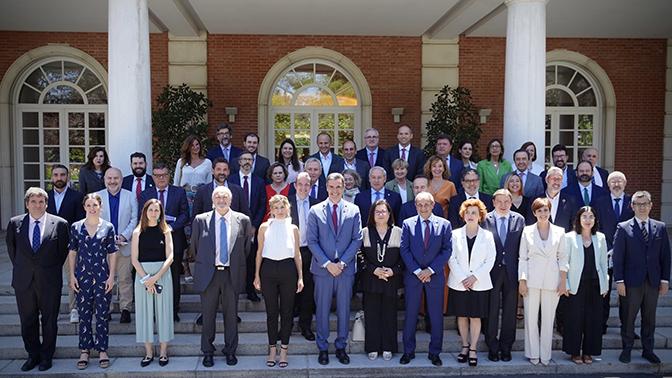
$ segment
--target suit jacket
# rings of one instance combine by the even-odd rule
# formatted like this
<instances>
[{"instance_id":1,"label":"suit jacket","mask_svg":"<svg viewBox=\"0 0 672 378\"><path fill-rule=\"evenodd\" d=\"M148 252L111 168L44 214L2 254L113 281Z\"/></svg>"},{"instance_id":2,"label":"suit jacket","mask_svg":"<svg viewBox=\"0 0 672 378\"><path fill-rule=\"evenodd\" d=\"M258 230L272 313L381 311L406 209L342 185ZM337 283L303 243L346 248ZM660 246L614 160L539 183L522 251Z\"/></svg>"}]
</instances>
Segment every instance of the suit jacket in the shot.
<instances>
[{"instance_id":1,"label":"suit jacket","mask_svg":"<svg viewBox=\"0 0 672 378\"><path fill-rule=\"evenodd\" d=\"M261 224L266 213L266 208L267 204L266 197L266 186L265 181L256 176L251 175L249 185L250 185L249 208L250 219L254 227L258 229ZM243 183L242 179L238 173L229 176L228 181L238 185L243 188ZM247 196L242 189L241 192L247 202Z\"/></svg>"},{"instance_id":2,"label":"suit jacket","mask_svg":"<svg viewBox=\"0 0 672 378\"><path fill-rule=\"evenodd\" d=\"M192 224L191 246L196 256L195 266L193 273L195 290L200 293L204 292L212 279L215 272L216 235L215 226L216 217L213 210L196 216ZM249 217L241 213L231 210L231 231L228 245L230 254L229 258L231 281L236 295L245 290L246 266L246 258L250 254L251 242L254 232Z\"/></svg>"},{"instance_id":3,"label":"suit jacket","mask_svg":"<svg viewBox=\"0 0 672 378\"><path fill-rule=\"evenodd\" d=\"M494 265L497 253L493 236L491 232L480 227L476 236L470 257L469 254L466 233L466 227L462 227L452 231L452 241L453 251L448 261L450 269L448 281L448 285L451 289L459 291L467 291L461 281L472 275L478 279L472 288L475 291L484 291L492 289L493 285L491 280L490 273Z\"/></svg>"},{"instance_id":4,"label":"suit jacket","mask_svg":"<svg viewBox=\"0 0 672 378\"><path fill-rule=\"evenodd\" d=\"M337 172L338 173L342 173L344 169L344 160L341 156L336 154L332 152L332 160L329 168L328 173L329 174ZM310 156L317 159L321 161L320 156L320 151ZM322 170L322 177L326 180L327 177L324 174L324 170Z\"/></svg>"},{"instance_id":5,"label":"suit jacket","mask_svg":"<svg viewBox=\"0 0 672 378\"><path fill-rule=\"evenodd\" d=\"M600 229L600 230L605 236L608 250L612 250L614 237L618 223L628 220L634 217L634 213L631 207L631 196L626 194L623 195L623 199L620 204L621 210L620 214L615 214L613 207L613 202L609 193L603 201L598 202L596 208Z\"/></svg>"},{"instance_id":6,"label":"suit jacket","mask_svg":"<svg viewBox=\"0 0 672 378\"><path fill-rule=\"evenodd\" d=\"M17 291L25 290L35 284L37 290L46 290L50 288L58 289L59 294L62 286L62 269L68 254L69 230L67 221L57 216L47 213L43 226L44 230L39 249L34 253L32 247L32 235L29 235L29 227L30 223L29 214L24 214L11 218L6 230L6 242L8 255L12 264L12 287Z\"/></svg>"},{"instance_id":7,"label":"suit jacket","mask_svg":"<svg viewBox=\"0 0 672 378\"><path fill-rule=\"evenodd\" d=\"M407 182L405 190L406 190L406 194L407 202L414 202L413 182L407 179L406 182ZM401 193L401 189L398 184L396 179L393 179L385 183L385 189L398 193Z\"/></svg>"},{"instance_id":8,"label":"suit jacket","mask_svg":"<svg viewBox=\"0 0 672 378\"><path fill-rule=\"evenodd\" d=\"M414 201L409 201L401 205L398 221L399 219L398 224L403 224L405 220L418 215L417 209ZM438 217L443 217L443 210L440 204L435 202L434 207L432 213Z\"/></svg>"},{"instance_id":9,"label":"suit jacket","mask_svg":"<svg viewBox=\"0 0 672 378\"><path fill-rule=\"evenodd\" d=\"M544 245L537 228L536 224L524 227L521 239L519 253L519 265L518 274L519 280L527 280L527 287L532 288L550 290L557 290L560 280L560 271L568 272L568 257L566 247L566 241L564 228L551 224L548 239Z\"/></svg>"},{"instance_id":10,"label":"suit jacket","mask_svg":"<svg viewBox=\"0 0 672 378\"><path fill-rule=\"evenodd\" d=\"M527 197L532 198L536 198L543 195L545 189L543 181L539 176L531 172L527 171L525 177L525 184L523 190L523 194ZM502 177L500 181L500 187L504 187L504 184L509 177L513 174L517 174L515 169L513 172L509 173Z\"/></svg>"},{"instance_id":11,"label":"suit jacket","mask_svg":"<svg viewBox=\"0 0 672 378\"><path fill-rule=\"evenodd\" d=\"M411 145L407 152L407 161L409 165L408 168L407 179L413 181L417 175L423 174L423 168L426 160L423 150ZM387 177L394 177L394 172L391 166L394 161L400 158L399 149L399 145L397 144L386 150L384 166L387 172Z\"/></svg>"},{"instance_id":12,"label":"suit jacket","mask_svg":"<svg viewBox=\"0 0 672 378\"><path fill-rule=\"evenodd\" d=\"M598 207L598 203L608 196L609 192L593 183L591 183L591 193L589 206L594 207ZM577 210L584 205L583 196L583 191L579 187L579 183L575 183L561 190L568 195L573 196L577 205Z\"/></svg>"},{"instance_id":13,"label":"suit jacket","mask_svg":"<svg viewBox=\"0 0 672 378\"><path fill-rule=\"evenodd\" d=\"M613 250L613 268L614 282L624 280L626 287L640 287L647 280L654 287L659 287L661 280L670 281L670 266L671 260L669 239L664 222L649 219L649 232L648 243L645 243L640 226L634 217L629 220L618 224L614 239Z\"/></svg>"},{"instance_id":14,"label":"suit jacket","mask_svg":"<svg viewBox=\"0 0 672 378\"><path fill-rule=\"evenodd\" d=\"M482 226L493 234L496 250L496 257L493 272L497 269L505 269L506 275L510 282L517 282L519 258L518 254L523 230L525 226L525 218L521 215L512 211L509 212L507 232L505 243L502 243L499 234L499 225L497 213L493 211L487 214Z\"/></svg>"},{"instance_id":15,"label":"suit jacket","mask_svg":"<svg viewBox=\"0 0 672 378\"><path fill-rule=\"evenodd\" d=\"M184 227L191 221L188 205L186 193L184 189L170 184L167 188L167 200L164 211L168 225L172 227L172 233L174 242L178 239L186 243L186 238L184 232ZM147 201L151 199L159 199L158 190L154 186L142 192L138 206L138 220L139 222L142 214L142 208Z\"/></svg>"},{"instance_id":16,"label":"suit jacket","mask_svg":"<svg viewBox=\"0 0 672 378\"><path fill-rule=\"evenodd\" d=\"M198 215L212 210L212 193L214 189L213 182L199 187L194 198L191 217L192 220ZM246 196L244 195L241 187L237 185L227 181L227 187L231 190L232 194L231 209L249 216L249 207Z\"/></svg>"},{"instance_id":17,"label":"suit jacket","mask_svg":"<svg viewBox=\"0 0 672 378\"><path fill-rule=\"evenodd\" d=\"M230 146L229 159L230 172L238 171L239 167L238 162L238 157L242 154L242 149L236 147L231 144ZM220 144L218 143L208 149L206 157L212 162L217 158L224 157Z\"/></svg>"},{"instance_id":18,"label":"suit jacket","mask_svg":"<svg viewBox=\"0 0 672 378\"><path fill-rule=\"evenodd\" d=\"M312 207L309 212L308 221L307 238L308 246L312 254L310 270L313 275L322 276L332 276L323 266L328 262L334 262L337 258L346 264L343 274L351 276L355 274L355 256L362 243L362 230L359 209L353 204L341 199L342 207L338 229L334 229L331 215L332 209L331 200L325 200Z\"/></svg>"},{"instance_id":19,"label":"suit jacket","mask_svg":"<svg viewBox=\"0 0 672 378\"><path fill-rule=\"evenodd\" d=\"M53 189L47 191L48 197L48 201L47 212L65 219L70 224L82 219L85 218L85 213L83 203L84 194L71 188L67 188L66 192L58 212L57 213L56 208Z\"/></svg>"},{"instance_id":20,"label":"suit jacket","mask_svg":"<svg viewBox=\"0 0 672 378\"><path fill-rule=\"evenodd\" d=\"M425 250L424 243L424 239L421 226L422 220L420 216L418 216L407 219L403 222L401 246L401 255L406 267L405 275L405 286L417 286L422 284L414 273L418 269L430 268L435 272L427 286L433 288L443 288L445 285L445 277L443 273L444 267L451 255L452 251L452 229L450 223L443 218L434 215L430 215L429 219L431 226L431 231L429 241L429 247Z\"/></svg>"},{"instance_id":21,"label":"suit jacket","mask_svg":"<svg viewBox=\"0 0 672 378\"><path fill-rule=\"evenodd\" d=\"M558 203L558 209L555 218L551 220L553 224L561 227L565 229L565 232L569 232L573 229L574 225L574 219L579 208L580 208L576 201L574 197L567 194L562 191L558 195L560 196ZM546 193L538 198L546 198Z\"/></svg>"},{"instance_id":22,"label":"suit jacket","mask_svg":"<svg viewBox=\"0 0 672 378\"><path fill-rule=\"evenodd\" d=\"M568 262L567 287L571 295L574 295L578 292L581 281L581 277L584 267L584 249L582 235L573 231L566 234L566 243L568 258ZM595 258L595 267L598 275L600 287L600 293L604 294L609 290L607 258L607 247L604 234L599 232L592 236L592 242Z\"/></svg>"},{"instance_id":23,"label":"suit jacket","mask_svg":"<svg viewBox=\"0 0 672 378\"><path fill-rule=\"evenodd\" d=\"M137 225L138 221L137 217L138 211L138 203L134 193L122 188L120 191L120 196L118 216L118 225L119 229L115 231L117 235L123 235L127 241L127 245L119 246L119 250L123 256L130 256L131 252L131 239L133 231ZM100 217L105 220L112 223L110 215L109 198L109 192L104 188L96 193L102 198L103 207Z\"/></svg>"},{"instance_id":24,"label":"suit jacket","mask_svg":"<svg viewBox=\"0 0 672 378\"><path fill-rule=\"evenodd\" d=\"M450 221L452 226L456 228L461 227L466 223L464 221L461 216L460 218L459 211L462 204L467 198L466 192L460 190L457 195L453 197L450 201L448 214L448 218ZM479 200L485 204L487 211L490 212L494 210L491 196L485 193L478 191Z\"/></svg>"},{"instance_id":25,"label":"suit jacket","mask_svg":"<svg viewBox=\"0 0 672 378\"><path fill-rule=\"evenodd\" d=\"M135 193L135 176L131 174L124 177L122 183L122 188L127 190L133 193ZM151 175L146 175L146 179L145 188L143 191L154 187L155 185L154 181Z\"/></svg>"},{"instance_id":26,"label":"suit jacket","mask_svg":"<svg viewBox=\"0 0 672 378\"><path fill-rule=\"evenodd\" d=\"M371 167L367 161L356 158L356 170L359 175L361 179L360 190L364 190L369 188L369 182L368 177L369 171ZM344 170L347 169L344 161Z\"/></svg>"},{"instance_id":27,"label":"suit jacket","mask_svg":"<svg viewBox=\"0 0 672 378\"><path fill-rule=\"evenodd\" d=\"M376 161L374 162L374 166L379 166L384 168L386 159L386 151L380 147L378 147L378 153L377 151ZM357 151L356 156L357 159L363 160L369 163L369 156L370 152L365 147Z\"/></svg>"},{"instance_id":28,"label":"suit jacket","mask_svg":"<svg viewBox=\"0 0 672 378\"><path fill-rule=\"evenodd\" d=\"M371 200L371 196L373 192L373 189L368 189L357 194L353 203L359 207L359 212L362 218L362 223L366 224L368 220L370 210L372 206ZM385 199L390 205L392 209L395 221L395 224L402 224L398 221L401 204L401 198L399 194L390 190L384 189L384 196L380 199Z\"/></svg>"}]
</instances>

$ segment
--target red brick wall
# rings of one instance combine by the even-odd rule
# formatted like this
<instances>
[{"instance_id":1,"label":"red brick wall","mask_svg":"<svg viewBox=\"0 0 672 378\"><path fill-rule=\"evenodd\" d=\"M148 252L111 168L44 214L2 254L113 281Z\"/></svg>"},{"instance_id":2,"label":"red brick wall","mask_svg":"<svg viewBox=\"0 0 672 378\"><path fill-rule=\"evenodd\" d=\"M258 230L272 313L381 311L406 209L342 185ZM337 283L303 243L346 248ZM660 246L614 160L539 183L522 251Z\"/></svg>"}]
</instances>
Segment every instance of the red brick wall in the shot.
<instances>
[{"instance_id":1,"label":"red brick wall","mask_svg":"<svg viewBox=\"0 0 672 378\"><path fill-rule=\"evenodd\" d=\"M224 121L226 117L224 109L227 105L239 108L234 127L236 133L234 143L240 145L238 137L268 125L257 125L258 96L261 84L269 69L280 59L289 53L308 46L318 46L337 51L353 61L363 73L371 90L372 98L373 126L381 130L381 145L386 146L396 143L396 124L392 123L391 107L404 107L403 121L413 126L418 137L420 133L421 53L421 37L323 36L238 35L208 35L208 96L214 105L209 114L209 122L212 126L210 135L214 135L214 126Z\"/></svg>"},{"instance_id":2,"label":"red brick wall","mask_svg":"<svg viewBox=\"0 0 672 378\"><path fill-rule=\"evenodd\" d=\"M594 60L606 71L614 88L616 97L616 145L615 168L624 172L628 178L628 192L647 190L652 193L655 202L660 203L660 194L662 171L666 54L666 41L662 39L647 40L639 39L573 39L551 38L547 40L547 50L564 49L580 53ZM502 136L503 119L505 38L483 38L461 37L460 42L460 85L470 88L477 107L492 108L492 114L484 128L482 144L491 138Z\"/></svg>"}]
</instances>

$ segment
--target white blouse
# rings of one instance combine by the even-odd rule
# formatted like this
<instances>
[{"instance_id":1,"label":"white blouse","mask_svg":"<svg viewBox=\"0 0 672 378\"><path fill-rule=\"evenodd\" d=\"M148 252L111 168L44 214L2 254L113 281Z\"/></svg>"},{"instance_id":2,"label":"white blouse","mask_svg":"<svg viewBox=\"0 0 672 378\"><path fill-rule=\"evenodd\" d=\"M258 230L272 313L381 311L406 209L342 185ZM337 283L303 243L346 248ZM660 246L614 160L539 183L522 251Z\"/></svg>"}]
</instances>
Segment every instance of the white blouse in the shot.
<instances>
[{"instance_id":1,"label":"white blouse","mask_svg":"<svg viewBox=\"0 0 672 378\"><path fill-rule=\"evenodd\" d=\"M262 252L262 257L278 261L290 258L294 258L295 252L295 242L292 222L290 217L283 219L271 219L267 222L269 223L264 234L264 246Z\"/></svg>"},{"instance_id":2,"label":"white blouse","mask_svg":"<svg viewBox=\"0 0 672 378\"><path fill-rule=\"evenodd\" d=\"M195 167L193 167L189 164L185 164L183 168L181 158L177 161L174 178L174 185L181 187L188 185L192 187L198 186L212 181L212 164L210 160L206 158L202 163Z\"/></svg>"}]
</instances>

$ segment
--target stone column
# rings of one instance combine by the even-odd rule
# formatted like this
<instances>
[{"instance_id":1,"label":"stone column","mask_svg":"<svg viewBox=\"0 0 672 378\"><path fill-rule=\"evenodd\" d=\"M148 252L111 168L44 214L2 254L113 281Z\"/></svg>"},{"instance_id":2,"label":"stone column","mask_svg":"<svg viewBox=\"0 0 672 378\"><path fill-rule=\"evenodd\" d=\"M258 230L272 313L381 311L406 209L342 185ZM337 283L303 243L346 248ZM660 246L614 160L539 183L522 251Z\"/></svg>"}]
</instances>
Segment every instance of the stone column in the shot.
<instances>
[{"instance_id":1,"label":"stone column","mask_svg":"<svg viewBox=\"0 0 672 378\"><path fill-rule=\"evenodd\" d=\"M151 166L152 151L150 63L148 13L147 0L108 0L108 56L109 72L108 81L109 85L108 96L108 134L107 147L112 165L121 168L125 175L130 173L130 154L136 151L146 153Z\"/></svg>"},{"instance_id":2,"label":"stone column","mask_svg":"<svg viewBox=\"0 0 672 378\"><path fill-rule=\"evenodd\" d=\"M545 124L545 75L546 53L546 16L545 12L547 0L506 0L507 14L505 81L504 106L504 130L503 134L505 150L505 158L511 161L513 152L519 148L523 143L529 140L533 141L537 148L537 163L543 164L544 160Z\"/></svg>"}]
</instances>

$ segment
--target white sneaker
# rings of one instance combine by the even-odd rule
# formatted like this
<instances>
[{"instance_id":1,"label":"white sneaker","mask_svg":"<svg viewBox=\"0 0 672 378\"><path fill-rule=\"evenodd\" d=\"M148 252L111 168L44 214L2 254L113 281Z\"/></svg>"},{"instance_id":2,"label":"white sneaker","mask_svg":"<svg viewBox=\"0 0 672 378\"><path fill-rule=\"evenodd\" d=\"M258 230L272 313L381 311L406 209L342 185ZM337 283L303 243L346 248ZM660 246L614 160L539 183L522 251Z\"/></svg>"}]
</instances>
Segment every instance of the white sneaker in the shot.
<instances>
[{"instance_id":1,"label":"white sneaker","mask_svg":"<svg viewBox=\"0 0 672 378\"><path fill-rule=\"evenodd\" d=\"M79 323L79 317L78 310L76 309L72 309L70 313L70 323L76 324L74 323Z\"/></svg>"},{"instance_id":2,"label":"white sneaker","mask_svg":"<svg viewBox=\"0 0 672 378\"><path fill-rule=\"evenodd\" d=\"M392 352L388 351L384 351L382 356L385 361L388 361L392 359Z\"/></svg>"},{"instance_id":3,"label":"white sneaker","mask_svg":"<svg viewBox=\"0 0 672 378\"><path fill-rule=\"evenodd\" d=\"M376 360L378 356L378 352L372 352L368 353L368 359L374 361L372 360Z\"/></svg>"}]
</instances>

